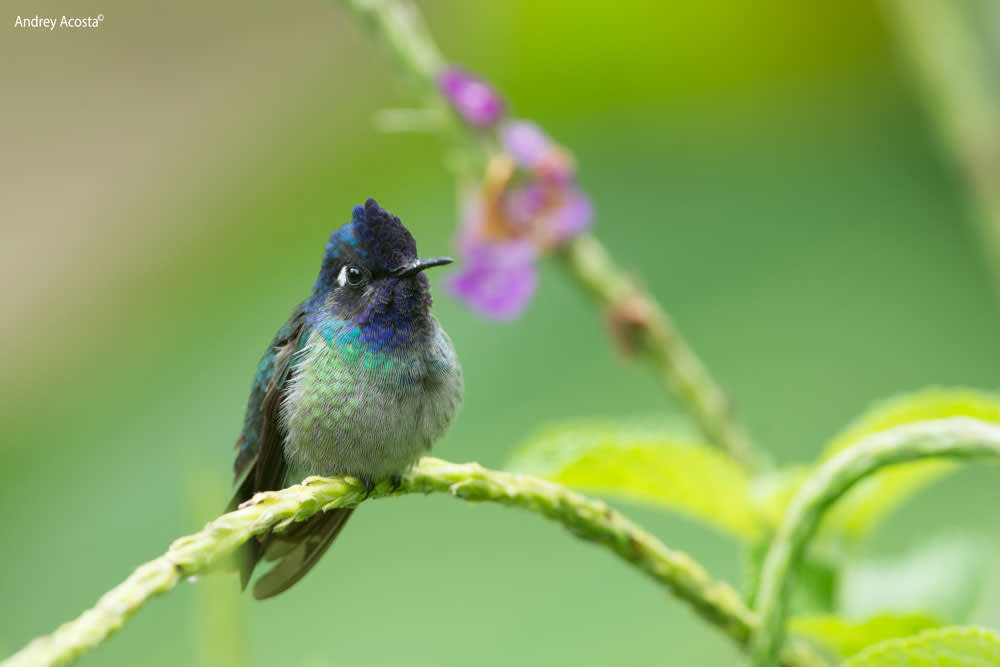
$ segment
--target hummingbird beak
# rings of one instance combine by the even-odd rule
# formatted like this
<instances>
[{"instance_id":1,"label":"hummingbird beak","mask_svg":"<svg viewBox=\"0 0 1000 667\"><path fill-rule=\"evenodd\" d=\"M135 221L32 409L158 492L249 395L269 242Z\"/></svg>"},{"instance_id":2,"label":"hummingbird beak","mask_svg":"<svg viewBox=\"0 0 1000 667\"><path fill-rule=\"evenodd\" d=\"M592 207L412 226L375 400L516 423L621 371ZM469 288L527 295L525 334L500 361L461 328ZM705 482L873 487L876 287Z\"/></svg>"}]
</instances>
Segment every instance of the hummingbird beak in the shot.
<instances>
[{"instance_id":1,"label":"hummingbird beak","mask_svg":"<svg viewBox=\"0 0 1000 667\"><path fill-rule=\"evenodd\" d=\"M435 257L424 259L416 259L400 267L392 272L392 277L400 278L413 276L428 268L450 264L455 261L451 258L447 257Z\"/></svg>"}]
</instances>

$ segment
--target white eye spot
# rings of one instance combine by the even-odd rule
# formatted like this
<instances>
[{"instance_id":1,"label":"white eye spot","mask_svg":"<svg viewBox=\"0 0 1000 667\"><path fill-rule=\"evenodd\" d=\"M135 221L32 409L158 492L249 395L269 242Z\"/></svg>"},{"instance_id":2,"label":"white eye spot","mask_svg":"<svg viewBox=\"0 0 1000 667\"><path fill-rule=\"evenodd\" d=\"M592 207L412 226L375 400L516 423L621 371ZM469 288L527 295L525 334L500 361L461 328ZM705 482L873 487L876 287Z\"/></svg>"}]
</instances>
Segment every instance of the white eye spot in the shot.
<instances>
[{"instance_id":1,"label":"white eye spot","mask_svg":"<svg viewBox=\"0 0 1000 667\"><path fill-rule=\"evenodd\" d=\"M341 268L341 269L336 280L340 287L344 287L346 283L347 279L346 272L347 274L347 264Z\"/></svg>"}]
</instances>

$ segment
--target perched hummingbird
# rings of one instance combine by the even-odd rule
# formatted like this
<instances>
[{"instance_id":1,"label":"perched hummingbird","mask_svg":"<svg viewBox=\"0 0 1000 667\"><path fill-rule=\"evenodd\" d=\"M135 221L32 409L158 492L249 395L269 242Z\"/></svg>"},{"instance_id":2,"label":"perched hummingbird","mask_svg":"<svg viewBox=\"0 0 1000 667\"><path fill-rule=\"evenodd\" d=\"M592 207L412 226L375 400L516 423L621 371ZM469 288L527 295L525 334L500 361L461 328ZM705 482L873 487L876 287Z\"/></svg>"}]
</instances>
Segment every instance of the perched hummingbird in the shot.
<instances>
[{"instance_id":1,"label":"perched hummingbird","mask_svg":"<svg viewBox=\"0 0 1000 667\"><path fill-rule=\"evenodd\" d=\"M332 233L311 296L297 307L264 354L253 382L242 433L236 444L234 507L259 491L284 488L310 475L350 475L363 480L368 488L385 479L397 479L446 432L460 405L463 389L462 373L450 338L430 312L432 302L424 269L453 262L450 258L418 259L415 240L398 219L371 199L353 210L353 220ZM354 509L346 508L321 513L284 531L247 542L242 549L241 581L244 588L260 559L280 561L253 586L255 599L276 596L297 582L314 566L344 526Z\"/></svg>"}]
</instances>

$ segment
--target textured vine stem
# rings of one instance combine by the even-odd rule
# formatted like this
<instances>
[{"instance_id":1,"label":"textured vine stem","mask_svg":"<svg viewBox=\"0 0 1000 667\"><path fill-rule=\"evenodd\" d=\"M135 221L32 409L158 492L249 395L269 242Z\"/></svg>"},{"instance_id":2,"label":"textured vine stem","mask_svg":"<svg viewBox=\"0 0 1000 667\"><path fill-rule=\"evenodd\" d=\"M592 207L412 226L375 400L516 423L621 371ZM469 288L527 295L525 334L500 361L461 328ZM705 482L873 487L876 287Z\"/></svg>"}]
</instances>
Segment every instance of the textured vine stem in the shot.
<instances>
[{"instance_id":1,"label":"textured vine stem","mask_svg":"<svg viewBox=\"0 0 1000 667\"><path fill-rule=\"evenodd\" d=\"M750 470L757 470L765 460L754 450L747 431L736 415L726 394L713 379L692 349L680 335L661 306L613 263L606 250L594 236L584 236L573 241L560 253L568 272L585 291L610 310L640 315L629 322L630 328L639 338L639 349L650 362L708 439ZM397 0L340 0L372 28L393 53L397 61L417 83L424 94L434 90L434 78L445 63L434 43L417 8L409 2ZM439 114L442 101L433 93L429 102L431 117L441 119L440 131L450 141L463 134L479 143L481 135L471 135L453 114Z\"/></svg>"},{"instance_id":2,"label":"textured vine stem","mask_svg":"<svg viewBox=\"0 0 1000 667\"><path fill-rule=\"evenodd\" d=\"M774 665L783 640L788 598L796 571L809 541L815 533L826 510L858 481L887 466L931 458L967 459L992 457L1000 459L1000 425L962 417L957 417L909 424L871 435L827 460L808 477L791 501L764 563L756 608L761 623L751 642L751 651L754 663L759 667Z\"/></svg>"},{"instance_id":3,"label":"textured vine stem","mask_svg":"<svg viewBox=\"0 0 1000 667\"><path fill-rule=\"evenodd\" d=\"M661 584L741 646L747 646L758 621L731 586L715 580L687 554L667 548L659 540L604 503L569 490L559 485L527 476L489 470L475 463L458 464L425 457L403 480L401 487L394 490L388 482L377 486L368 497L374 498L412 493L448 493L468 501L494 502L534 512L562 524L578 537L602 545ZM182 579L217 569L240 544L266 531L279 531L322 510L356 505L365 499L364 484L351 478L311 478L300 484L278 491L258 494L238 509L209 522L200 532L176 540L163 555L139 567L129 578L100 598L94 607L47 636L38 638L2 663L4 667L20 667L63 664L73 661L114 633L150 599L172 590ZM802 645L788 651L782 661L789 666L819 664Z\"/></svg>"},{"instance_id":4,"label":"textured vine stem","mask_svg":"<svg viewBox=\"0 0 1000 667\"><path fill-rule=\"evenodd\" d=\"M1000 287L1000 144L1000 93L992 83L1000 71L1000 66L991 63L984 42L990 32L976 29L974 17L962 15L970 10L970 3L929 0L883 0L887 17L924 90L927 106L963 174L977 209L977 219L998 287Z\"/></svg>"}]
</instances>

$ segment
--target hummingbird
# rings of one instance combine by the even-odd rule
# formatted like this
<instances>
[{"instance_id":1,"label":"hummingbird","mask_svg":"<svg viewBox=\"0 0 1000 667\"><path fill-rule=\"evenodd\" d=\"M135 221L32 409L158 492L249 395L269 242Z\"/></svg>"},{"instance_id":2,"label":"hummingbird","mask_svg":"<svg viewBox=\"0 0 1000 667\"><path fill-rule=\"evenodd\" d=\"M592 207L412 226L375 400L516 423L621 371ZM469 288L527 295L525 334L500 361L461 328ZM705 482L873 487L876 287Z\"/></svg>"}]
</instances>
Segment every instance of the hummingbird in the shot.
<instances>
[{"instance_id":1,"label":"hummingbird","mask_svg":"<svg viewBox=\"0 0 1000 667\"><path fill-rule=\"evenodd\" d=\"M445 433L457 413L463 393L463 376L452 342L430 310L432 301L425 269L452 263L450 257L419 258L414 238L397 217L382 209L374 199L353 208L352 220L331 234L311 296L300 303L277 333L260 362L251 389L234 467L236 491L229 507L234 507L260 491L282 489L310 475L348 475L361 479L369 490L378 482L389 479L398 484L403 474ZM340 508L317 514L279 534L266 534L244 544L240 558L241 584L244 589L259 561L278 561L271 570L257 580L252 591L256 600L275 596L298 582L319 560L343 528L354 508Z\"/></svg>"}]
</instances>

